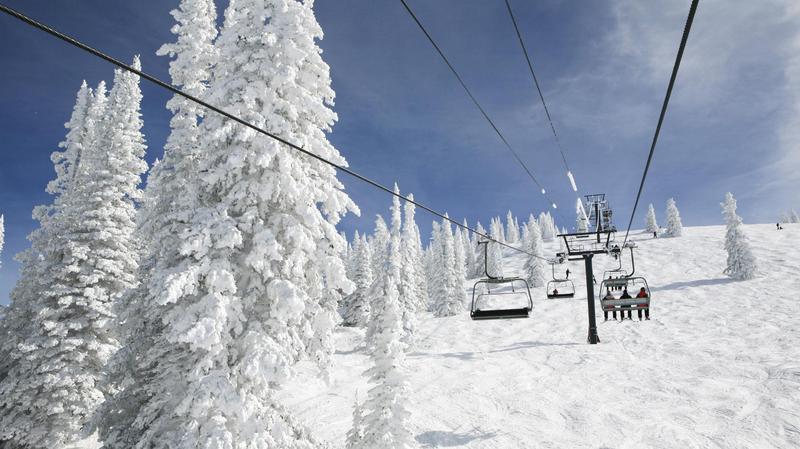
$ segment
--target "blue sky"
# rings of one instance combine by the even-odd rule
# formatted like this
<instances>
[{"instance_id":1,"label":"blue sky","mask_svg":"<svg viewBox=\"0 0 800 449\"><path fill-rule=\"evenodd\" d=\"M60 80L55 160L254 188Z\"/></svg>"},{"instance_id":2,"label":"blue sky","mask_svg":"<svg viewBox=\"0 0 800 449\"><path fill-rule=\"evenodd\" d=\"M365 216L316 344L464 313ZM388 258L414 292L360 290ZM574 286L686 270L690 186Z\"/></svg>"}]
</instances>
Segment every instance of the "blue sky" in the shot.
<instances>
[{"instance_id":1,"label":"blue sky","mask_svg":"<svg viewBox=\"0 0 800 449\"><path fill-rule=\"evenodd\" d=\"M332 72L339 121L330 138L355 169L387 185L397 180L403 192L413 192L418 200L470 223L512 210L521 216L547 208L546 202L471 103L397 0L317 0L315 10L326 35L321 45ZM702 0L635 224L642 225L647 203L653 202L661 219L666 198L675 196L686 226L721 223L719 204L725 191L735 192L745 222L774 222L781 211L799 205L800 165L800 8L792 2L733 2ZM511 1L581 193L607 192L621 225L627 222L690 2L615 0L584 2L561 0ZM25 237L34 227L30 209L50 200L43 187L54 176L49 154L57 148L82 79L92 84L113 78L113 67L5 16L0 17L0 118L3 157L0 166L0 212L6 215L6 242L0 270L0 302L4 303L19 271L13 255L27 247ZM408 1L501 129L560 206L557 223L573 225L574 199L502 0ZM125 61L140 53L144 70L168 80L168 59L154 54L161 44L172 40L170 11L178 1L91 0L67 2L7 0L8 4ZM161 155L168 128L167 93L145 82L143 108L149 161ZM344 176L345 186L362 209L361 217L347 216L341 227L348 232L371 229L375 214L386 212L390 198ZM424 235L430 228L431 216L417 214Z\"/></svg>"}]
</instances>

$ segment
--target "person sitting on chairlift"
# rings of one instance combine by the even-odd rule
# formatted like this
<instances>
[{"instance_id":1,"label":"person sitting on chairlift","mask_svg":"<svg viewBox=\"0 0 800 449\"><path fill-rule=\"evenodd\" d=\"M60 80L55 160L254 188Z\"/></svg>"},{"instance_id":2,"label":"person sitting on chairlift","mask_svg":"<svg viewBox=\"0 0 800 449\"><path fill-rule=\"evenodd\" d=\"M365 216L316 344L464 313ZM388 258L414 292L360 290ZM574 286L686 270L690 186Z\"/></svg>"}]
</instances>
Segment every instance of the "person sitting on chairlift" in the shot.
<instances>
[{"instance_id":1,"label":"person sitting on chairlift","mask_svg":"<svg viewBox=\"0 0 800 449\"><path fill-rule=\"evenodd\" d=\"M554 296L558 296L559 294L558 290L554 288L552 295Z\"/></svg>"},{"instance_id":2,"label":"person sitting on chairlift","mask_svg":"<svg viewBox=\"0 0 800 449\"><path fill-rule=\"evenodd\" d=\"M648 298L648 294L645 288L641 287L636 297L637 298ZM645 318L646 320L650 320L649 315L649 307L644 309ZM636 312L638 312L638 317L640 321L642 318L642 310L640 309Z\"/></svg>"},{"instance_id":3,"label":"person sitting on chairlift","mask_svg":"<svg viewBox=\"0 0 800 449\"><path fill-rule=\"evenodd\" d=\"M628 292L627 287L624 287L624 288L623 292L619 299L632 299L632 298ZM624 310L621 310L620 316L621 317L621 321L624 320L624 316L625 312ZM630 309L630 305L621 305L620 307L621 309L623 308ZM628 318L632 320L632 313L629 309L628 312Z\"/></svg>"},{"instance_id":4,"label":"person sitting on chairlift","mask_svg":"<svg viewBox=\"0 0 800 449\"><path fill-rule=\"evenodd\" d=\"M607 289L607 293L605 297L602 299L607 300L612 300L617 299L611 294L609 289ZM604 315L604 320L607 321L608 319L608 311L604 309L603 311ZM614 320L616 320L616 309L615 307L612 311L612 315Z\"/></svg>"}]
</instances>

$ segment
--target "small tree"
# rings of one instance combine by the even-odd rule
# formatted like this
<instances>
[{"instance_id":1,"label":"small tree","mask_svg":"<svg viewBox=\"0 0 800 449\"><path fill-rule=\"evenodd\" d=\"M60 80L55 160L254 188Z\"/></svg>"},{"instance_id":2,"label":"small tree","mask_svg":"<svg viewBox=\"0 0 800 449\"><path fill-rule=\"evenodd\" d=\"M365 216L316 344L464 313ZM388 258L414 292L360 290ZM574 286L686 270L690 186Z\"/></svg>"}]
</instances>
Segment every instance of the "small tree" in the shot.
<instances>
[{"instance_id":1,"label":"small tree","mask_svg":"<svg viewBox=\"0 0 800 449\"><path fill-rule=\"evenodd\" d=\"M434 314L438 317L450 316L458 314L463 309L464 301L463 284L459 289L455 255L454 240L450 224L447 220L442 220L440 232L439 252L434 274L434 297L432 298ZM462 292L459 296L459 290Z\"/></svg>"},{"instance_id":2,"label":"small tree","mask_svg":"<svg viewBox=\"0 0 800 449\"><path fill-rule=\"evenodd\" d=\"M543 254L543 242L541 236L541 232L537 223L533 222L528 225L529 231L529 235L527 251L532 254L528 256L524 267L525 277L531 288L544 287L546 278L544 273Z\"/></svg>"},{"instance_id":3,"label":"small tree","mask_svg":"<svg viewBox=\"0 0 800 449\"><path fill-rule=\"evenodd\" d=\"M754 278L757 272L757 265L746 236L743 229L742 220L736 213L737 204L735 199L729 191L725 196L725 200L721 205L727 226L725 244L725 248L728 254L727 259L727 267L723 272L732 278L739 280L746 280Z\"/></svg>"},{"instance_id":4,"label":"small tree","mask_svg":"<svg viewBox=\"0 0 800 449\"><path fill-rule=\"evenodd\" d=\"M367 400L354 413L354 427L349 434L347 444L348 449L411 449L417 447L408 423L410 417L408 399L410 393L405 371L405 345L400 341L403 332L398 290L395 288L397 282L390 273L382 272L380 275L386 278L379 284L383 287L375 292L380 296L372 304L380 304L380 312L375 314L378 324L374 338L374 348L371 352L373 366L365 372L373 386L369 391Z\"/></svg>"},{"instance_id":5,"label":"small tree","mask_svg":"<svg viewBox=\"0 0 800 449\"><path fill-rule=\"evenodd\" d=\"M506 238L507 242L512 243L517 243L519 240L519 229L516 218L515 218L510 210L507 212L506 233Z\"/></svg>"},{"instance_id":6,"label":"small tree","mask_svg":"<svg viewBox=\"0 0 800 449\"><path fill-rule=\"evenodd\" d=\"M343 325L362 327L366 326L370 315L370 307L368 293L370 286L373 281L373 275L371 267L371 260L370 247L365 237L359 237L357 233L352 250L354 267L353 280L356 286L355 291L346 297L344 302L343 321Z\"/></svg>"},{"instance_id":7,"label":"small tree","mask_svg":"<svg viewBox=\"0 0 800 449\"><path fill-rule=\"evenodd\" d=\"M478 262L476 255L475 248L473 245L473 239L470 238L470 232L463 228L462 233L462 239L466 261L466 277L472 277L477 270L476 266ZM466 218L463 223L464 228L468 227Z\"/></svg>"},{"instance_id":8,"label":"small tree","mask_svg":"<svg viewBox=\"0 0 800 449\"><path fill-rule=\"evenodd\" d=\"M654 208L652 203L648 205L648 210L646 218L646 230L648 233L657 232L659 228L657 222Z\"/></svg>"},{"instance_id":9,"label":"small tree","mask_svg":"<svg viewBox=\"0 0 800 449\"><path fill-rule=\"evenodd\" d=\"M682 224L680 214L674 199L672 198L667 200L666 212L667 220L665 235L669 237L678 237L682 235Z\"/></svg>"},{"instance_id":10,"label":"small tree","mask_svg":"<svg viewBox=\"0 0 800 449\"><path fill-rule=\"evenodd\" d=\"M488 243L488 247L484 250L488 252L486 257L488 264L488 274L492 276L499 277L503 277L503 259L501 247L498 242L505 242L502 238L502 225L498 218L492 221L490 237L495 240Z\"/></svg>"}]
</instances>

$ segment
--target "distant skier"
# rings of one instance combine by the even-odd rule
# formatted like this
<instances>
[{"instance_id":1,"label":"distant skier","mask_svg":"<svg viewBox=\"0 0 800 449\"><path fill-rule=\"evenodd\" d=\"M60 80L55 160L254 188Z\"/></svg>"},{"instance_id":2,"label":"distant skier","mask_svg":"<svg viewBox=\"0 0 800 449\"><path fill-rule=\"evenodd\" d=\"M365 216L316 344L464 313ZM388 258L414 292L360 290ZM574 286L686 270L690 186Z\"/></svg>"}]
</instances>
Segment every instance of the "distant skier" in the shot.
<instances>
[{"instance_id":1,"label":"distant skier","mask_svg":"<svg viewBox=\"0 0 800 449\"><path fill-rule=\"evenodd\" d=\"M776 226L777 230L781 230L783 229L780 223L777 223Z\"/></svg>"},{"instance_id":2,"label":"distant skier","mask_svg":"<svg viewBox=\"0 0 800 449\"><path fill-rule=\"evenodd\" d=\"M648 295L646 290L643 286L638 293L636 297L637 298L648 298ZM649 313L649 307L645 309L644 310L645 318L646 320L650 320ZM638 317L640 321L642 318L642 310L640 309L636 312L638 312Z\"/></svg>"},{"instance_id":3,"label":"distant skier","mask_svg":"<svg viewBox=\"0 0 800 449\"><path fill-rule=\"evenodd\" d=\"M658 238L657 231L654 231L653 233L653 237L656 238Z\"/></svg>"},{"instance_id":4,"label":"distant skier","mask_svg":"<svg viewBox=\"0 0 800 449\"><path fill-rule=\"evenodd\" d=\"M570 273L571 273L568 267L566 270L566 279L569 279Z\"/></svg>"}]
</instances>

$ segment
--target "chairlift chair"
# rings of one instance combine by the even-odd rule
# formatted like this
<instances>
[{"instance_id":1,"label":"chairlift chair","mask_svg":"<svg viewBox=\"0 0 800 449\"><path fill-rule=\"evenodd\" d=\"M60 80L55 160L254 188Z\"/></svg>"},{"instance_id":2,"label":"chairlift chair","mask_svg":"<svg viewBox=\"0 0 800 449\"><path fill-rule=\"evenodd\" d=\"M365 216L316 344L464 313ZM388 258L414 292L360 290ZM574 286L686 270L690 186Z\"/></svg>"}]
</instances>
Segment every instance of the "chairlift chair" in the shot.
<instances>
[{"instance_id":1,"label":"chairlift chair","mask_svg":"<svg viewBox=\"0 0 800 449\"><path fill-rule=\"evenodd\" d=\"M644 277L633 276L610 279L603 280L600 287L599 298L603 312L609 312L620 311L618 312L641 310L649 309L652 295L646 280ZM619 292L625 292L626 290L631 298L621 298L622 294ZM636 297L641 290L644 289L645 297ZM606 293L610 292L615 299L607 298Z\"/></svg>"},{"instance_id":2,"label":"chairlift chair","mask_svg":"<svg viewBox=\"0 0 800 449\"><path fill-rule=\"evenodd\" d=\"M475 320L528 318L532 307L532 299L529 286L525 279L518 277L499 277L493 276L488 273L487 249L489 241L483 241L478 243L486 246L484 250L484 272L486 277L474 283L470 311L470 317ZM493 300L499 300L506 305L509 298L522 296L526 300L523 307L506 307L494 308Z\"/></svg>"},{"instance_id":3,"label":"chairlift chair","mask_svg":"<svg viewBox=\"0 0 800 449\"><path fill-rule=\"evenodd\" d=\"M548 282L546 288L547 299L566 298L573 298L575 294L575 289L573 281L566 279L557 278L555 274L555 261L551 261L552 273L553 280Z\"/></svg>"}]
</instances>

